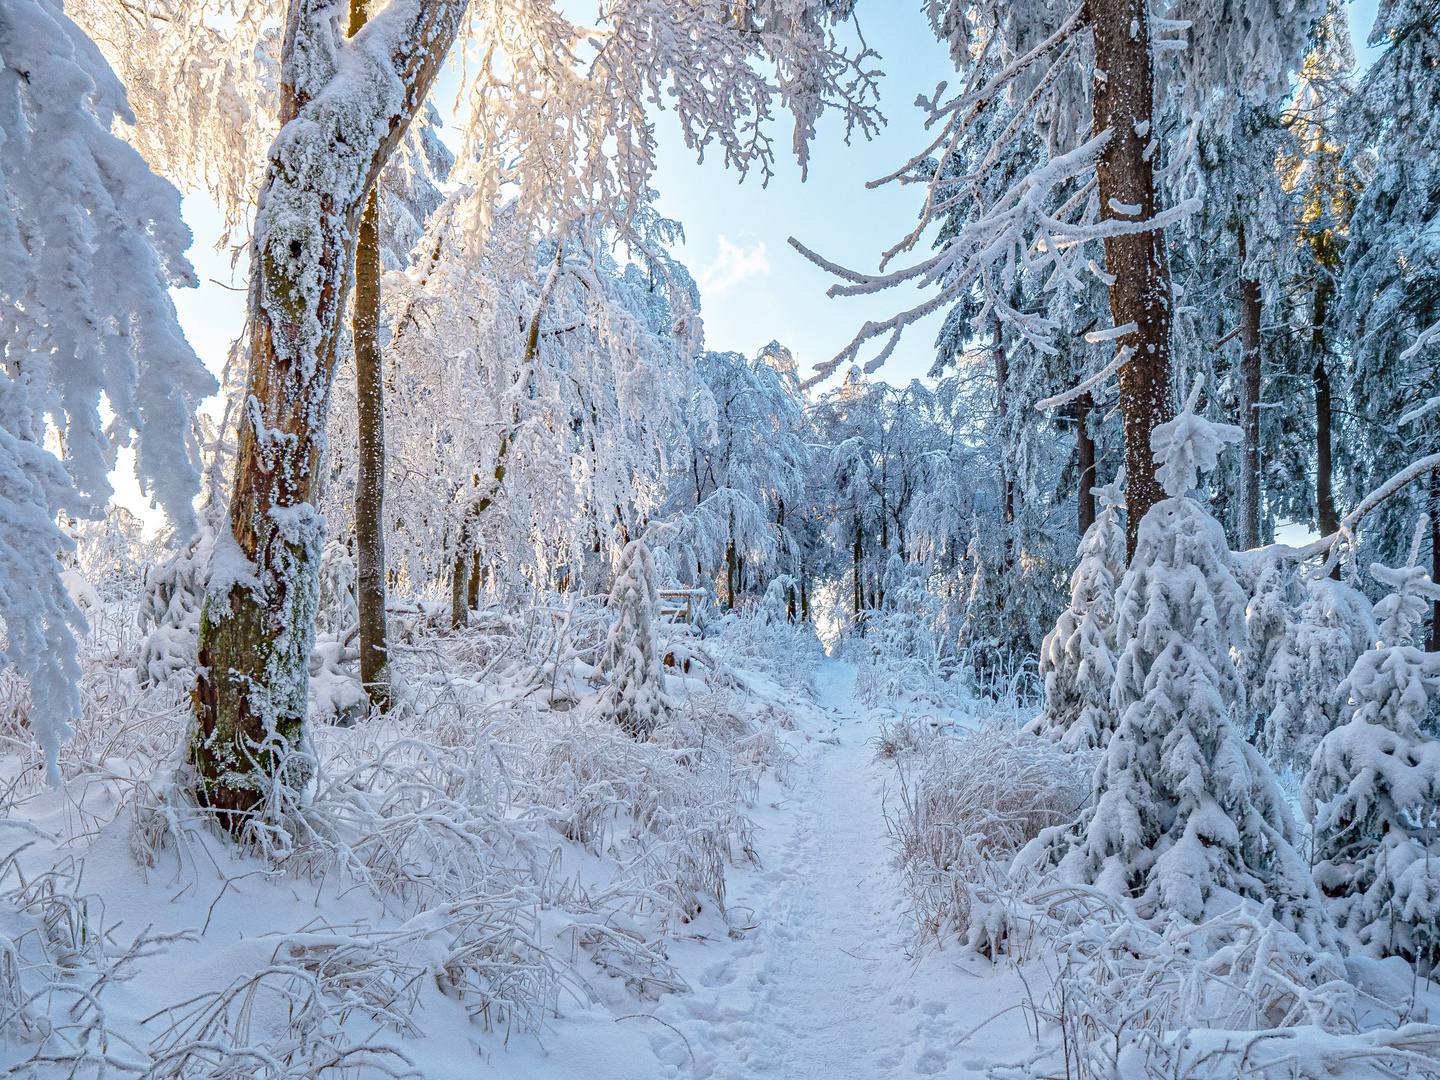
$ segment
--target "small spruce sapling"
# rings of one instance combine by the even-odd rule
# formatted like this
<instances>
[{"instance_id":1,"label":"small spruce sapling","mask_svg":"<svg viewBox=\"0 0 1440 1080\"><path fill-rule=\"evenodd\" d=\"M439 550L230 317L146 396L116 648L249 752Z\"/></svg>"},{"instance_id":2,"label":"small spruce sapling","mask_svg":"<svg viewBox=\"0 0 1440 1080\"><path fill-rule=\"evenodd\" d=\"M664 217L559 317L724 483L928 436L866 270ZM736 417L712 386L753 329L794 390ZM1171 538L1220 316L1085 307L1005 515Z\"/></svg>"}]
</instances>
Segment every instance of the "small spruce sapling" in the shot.
<instances>
[{"instance_id":1,"label":"small spruce sapling","mask_svg":"<svg viewBox=\"0 0 1440 1080\"><path fill-rule=\"evenodd\" d=\"M1321 739L1340 724L1342 699L1336 692L1359 657L1375 642L1377 631L1369 602L1361 592L1322 573L1302 570L1306 595L1266 669L1260 695L1269 708L1262 728L1262 747L1275 769L1306 770Z\"/></svg>"},{"instance_id":2,"label":"small spruce sapling","mask_svg":"<svg viewBox=\"0 0 1440 1080\"><path fill-rule=\"evenodd\" d=\"M1078 546L1079 561L1071 579L1071 600L1043 642L1039 665L1045 688L1045 709L1026 727L1029 731L1060 743L1068 749L1105 747L1115 724L1109 701L1115 676L1114 602L1116 586L1125 569L1125 532L1119 513L1123 508L1123 469L1113 483L1092 489L1101 508L1095 520L1087 529Z\"/></svg>"},{"instance_id":3,"label":"small spruce sapling","mask_svg":"<svg viewBox=\"0 0 1440 1080\"><path fill-rule=\"evenodd\" d=\"M1322 943L1331 933L1307 867L1292 847L1293 823L1273 772L1231 722L1243 710L1244 688L1232 656L1243 640L1246 596L1236 581L1223 528L1191 494L1200 472L1214 469L1220 449L1242 437L1239 428L1212 423L1194 411L1200 388L1198 379L1182 413L1152 432L1157 478L1168 497L1150 507L1139 525L1136 550L1116 597L1117 674L1109 705L1119 720L1095 776L1095 806L1078 822L1060 866L1063 876L1133 900L1142 918L1169 914L1195 922L1233 907L1241 899L1273 904L1274 917L1312 943Z\"/></svg>"},{"instance_id":4,"label":"small spruce sapling","mask_svg":"<svg viewBox=\"0 0 1440 1080\"><path fill-rule=\"evenodd\" d=\"M647 740L664 713L665 703L661 669L654 631L654 623L659 611L652 556L644 541L634 540L623 549L617 574L607 602L613 614L602 665L609 676L609 683L601 692L601 708L604 715L614 720L625 732L638 740Z\"/></svg>"},{"instance_id":5,"label":"small spruce sapling","mask_svg":"<svg viewBox=\"0 0 1440 1080\"><path fill-rule=\"evenodd\" d=\"M1413 637L1440 589L1415 562L1429 520L1422 514L1406 565L1396 569L1373 563L1370 574L1393 590L1373 609L1379 623L1377 647L1363 652L1336 694L1346 722L1325 736L1315 753L1302 793L1303 808L1315 827L1316 855L1315 877L1338 927L1374 956L1397 955L1432 966L1440 956L1440 748L1440 742L1421 731L1421 725L1440 687L1440 658L1412 645Z\"/></svg>"}]
</instances>

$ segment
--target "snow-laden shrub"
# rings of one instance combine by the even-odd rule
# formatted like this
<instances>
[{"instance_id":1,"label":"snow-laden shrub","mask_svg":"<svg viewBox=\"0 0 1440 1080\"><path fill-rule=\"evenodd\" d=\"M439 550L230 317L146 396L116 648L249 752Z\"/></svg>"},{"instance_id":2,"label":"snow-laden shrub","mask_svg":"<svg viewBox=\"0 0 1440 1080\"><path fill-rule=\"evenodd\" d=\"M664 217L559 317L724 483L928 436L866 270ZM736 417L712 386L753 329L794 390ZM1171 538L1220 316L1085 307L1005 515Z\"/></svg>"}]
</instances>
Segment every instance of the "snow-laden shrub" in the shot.
<instances>
[{"instance_id":1,"label":"snow-laden shrub","mask_svg":"<svg viewBox=\"0 0 1440 1080\"><path fill-rule=\"evenodd\" d=\"M1080 760L1048 741L999 723L953 736L937 734L910 719L891 726L881 746L896 760L900 784L899 804L886 816L889 833L903 872L915 944L958 937L969 947L994 952L1003 940L1009 921L1000 909L1011 888L1004 870L1014 855L1044 829L1072 822L1089 798L1088 784Z\"/></svg>"},{"instance_id":2,"label":"snow-laden shrub","mask_svg":"<svg viewBox=\"0 0 1440 1080\"><path fill-rule=\"evenodd\" d=\"M1315 826L1316 878L1338 926L1374 956L1399 955L1432 967L1440 955L1440 742L1420 728L1440 688L1440 661L1410 643L1440 589L1415 562L1427 520L1422 516L1407 565L1397 569L1372 564L1371 575L1394 590L1377 605L1379 647L1362 653L1336 694L1345 723L1325 736L1316 751L1302 792L1305 811Z\"/></svg>"},{"instance_id":3,"label":"snow-laden shrub","mask_svg":"<svg viewBox=\"0 0 1440 1080\"><path fill-rule=\"evenodd\" d=\"M780 686L793 691L811 691L814 672L825 653L814 623L802 620L789 621L787 592L793 585L793 578L783 575L771 581L760 601L725 619L705 644L718 663L728 669L742 667L766 676Z\"/></svg>"},{"instance_id":4,"label":"snow-laden shrub","mask_svg":"<svg viewBox=\"0 0 1440 1080\"><path fill-rule=\"evenodd\" d=\"M613 617L602 665L609 681L601 695L601 713L634 739L643 740L649 737L665 711L661 665L655 637L655 623L660 612L652 556L643 541L637 540L625 546L608 602Z\"/></svg>"},{"instance_id":5,"label":"snow-laden shrub","mask_svg":"<svg viewBox=\"0 0 1440 1080\"><path fill-rule=\"evenodd\" d=\"M220 531L226 527L223 502L213 497L199 515L197 532L166 559L149 567L145 575L145 585L138 616L141 627L148 629L137 665L137 675L143 685L165 684L172 679L193 685L197 660L199 624L215 541Z\"/></svg>"},{"instance_id":6,"label":"snow-laden shrub","mask_svg":"<svg viewBox=\"0 0 1440 1080\"><path fill-rule=\"evenodd\" d=\"M1034 1005L1037 1018L1054 1036L1039 1058L1018 1067L992 1067L994 1080L1018 1080L1063 1075L1079 1080L1233 1080L1330 1080L1337 1077L1440 1076L1440 1027L1407 1022L1407 1008L1362 995L1347 979L1346 968L1334 952L1317 948L1278 923L1269 909L1246 903L1200 921L1139 919L1130 905L1098 890L1049 881L1026 896L1030 925L1054 950L1052 987Z\"/></svg>"},{"instance_id":7,"label":"snow-laden shrub","mask_svg":"<svg viewBox=\"0 0 1440 1080\"><path fill-rule=\"evenodd\" d=\"M1115 646L1114 609L1115 589L1125 569L1125 533L1118 513L1123 506L1120 490L1123 480L1123 470L1112 484L1093 489L1102 509L1079 542L1079 562L1071 578L1071 601L1042 645L1039 664L1045 692L1044 710L1026 728L1070 748L1104 747L1115 724L1109 699L1115 676Z\"/></svg>"},{"instance_id":8,"label":"snow-laden shrub","mask_svg":"<svg viewBox=\"0 0 1440 1080\"><path fill-rule=\"evenodd\" d=\"M865 639L854 644L859 653L855 694L870 706L898 698L938 702L945 697L945 679L939 664L942 639L939 628L942 604L926 587L920 563L905 563L898 555L890 557L883 580L884 595L880 614L871 620Z\"/></svg>"},{"instance_id":9,"label":"snow-laden shrub","mask_svg":"<svg viewBox=\"0 0 1440 1080\"><path fill-rule=\"evenodd\" d=\"M1296 831L1286 801L1268 764L1234 726L1244 707L1244 685L1233 659L1244 640L1245 594L1237 582L1223 529L1199 501L1188 496L1202 468L1213 468L1220 448L1242 437L1239 428L1214 424L1193 411L1201 388L1198 380L1183 412L1152 433L1152 449L1161 464L1156 473L1168 497L1152 506L1140 523L1135 553L1116 596L1117 673L1110 704L1119 721L1095 776L1095 803L1067 837L1052 836L1063 877L1133 901L1144 918L1176 916L1195 923L1232 907L1242 899L1273 903L1275 916L1313 942L1332 933L1308 868L1291 845Z\"/></svg>"},{"instance_id":10,"label":"snow-laden shrub","mask_svg":"<svg viewBox=\"0 0 1440 1080\"><path fill-rule=\"evenodd\" d=\"M1269 760L1278 769L1306 769L1321 739L1339 724L1344 698L1337 691L1358 658L1375 642L1377 632L1369 601L1357 590L1327 576L1301 570L1305 597L1283 634L1265 672L1261 700L1268 706L1260 741Z\"/></svg>"}]
</instances>

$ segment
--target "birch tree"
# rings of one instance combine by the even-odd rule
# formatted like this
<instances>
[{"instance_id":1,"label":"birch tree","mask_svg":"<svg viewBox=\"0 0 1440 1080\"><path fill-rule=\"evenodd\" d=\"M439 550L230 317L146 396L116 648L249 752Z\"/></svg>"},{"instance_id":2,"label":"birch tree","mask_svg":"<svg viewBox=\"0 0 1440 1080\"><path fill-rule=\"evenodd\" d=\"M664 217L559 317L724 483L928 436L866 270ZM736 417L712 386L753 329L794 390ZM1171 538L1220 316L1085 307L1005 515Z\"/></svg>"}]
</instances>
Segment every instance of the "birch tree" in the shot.
<instances>
[{"instance_id":1,"label":"birch tree","mask_svg":"<svg viewBox=\"0 0 1440 1080\"><path fill-rule=\"evenodd\" d=\"M291 0L280 54L279 133L269 152L250 243L249 368L240 423L229 537L221 537L202 622L193 752L201 795L234 828L267 799L272 807L305 774L301 746L323 524L314 504L360 217L371 186L424 101L440 65L465 30L466 60L474 64L465 152L482 216L490 212L502 187L511 184L538 227L553 228L597 212L623 232L646 190L654 159L653 105L672 104L693 148L720 144L727 164L769 172L775 157L768 125L777 99L796 117L793 145L803 167L818 115L832 104L854 125L873 128L873 74L836 46L828 24L849 6L765 0L754 5L617 3L604 9L604 27L587 32L561 16L547 0L487 0L471 9L461 0L391 0L351 38L341 37L334 8L308 0ZM274 783L286 760L300 770Z\"/></svg>"}]
</instances>

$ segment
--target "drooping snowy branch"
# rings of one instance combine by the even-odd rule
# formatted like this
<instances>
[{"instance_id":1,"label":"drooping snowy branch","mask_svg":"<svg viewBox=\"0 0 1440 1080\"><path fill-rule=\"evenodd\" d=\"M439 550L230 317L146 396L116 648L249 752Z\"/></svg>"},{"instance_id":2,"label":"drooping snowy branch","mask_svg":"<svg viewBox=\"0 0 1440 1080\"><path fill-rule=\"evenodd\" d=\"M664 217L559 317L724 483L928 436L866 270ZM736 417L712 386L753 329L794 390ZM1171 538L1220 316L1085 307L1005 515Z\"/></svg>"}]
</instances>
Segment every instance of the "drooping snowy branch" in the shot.
<instances>
[{"instance_id":1,"label":"drooping snowy branch","mask_svg":"<svg viewBox=\"0 0 1440 1080\"><path fill-rule=\"evenodd\" d=\"M0 264L0 339L4 360L0 391L0 548L4 550L0 611L6 639L4 659L29 679L34 707L29 725L47 754L53 780L56 753L77 710L74 628L84 624L61 584L56 554L71 545L55 526L57 511L92 513L112 494L107 477L117 448L138 432L137 470L141 483L164 507L182 540L192 532L199 473L187 442L197 402L215 387L181 333L167 288L196 283L184 253L190 242L175 189L152 174L136 152L110 132L114 120L132 120L121 85L85 33L49 0L5 0L0 5ZM63 464L44 448L48 418L63 448ZM103 428L99 408L102 393L116 418Z\"/></svg>"}]
</instances>

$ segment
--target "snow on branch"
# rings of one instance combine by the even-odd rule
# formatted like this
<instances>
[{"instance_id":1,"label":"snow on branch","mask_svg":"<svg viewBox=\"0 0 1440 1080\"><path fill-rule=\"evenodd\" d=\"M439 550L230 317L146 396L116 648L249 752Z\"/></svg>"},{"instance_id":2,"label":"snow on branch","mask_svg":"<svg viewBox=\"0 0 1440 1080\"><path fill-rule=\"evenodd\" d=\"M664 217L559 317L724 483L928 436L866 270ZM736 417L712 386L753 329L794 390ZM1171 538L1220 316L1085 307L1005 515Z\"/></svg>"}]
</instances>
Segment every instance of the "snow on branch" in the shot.
<instances>
[{"instance_id":1,"label":"snow on branch","mask_svg":"<svg viewBox=\"0 0 1440 1080\"><path fill-rule=\"evenodd\" d=\"M1041 412L1067 404L1107 382L1134 354L1133 348L1127 344L1119 350L1113 360L1101 371L1086 379L1069 390L1036 403L1035 409ZM1125 324L1130 328L1127 332L1133 332L1135 324Z\"/></svg>"}]
</instances>

